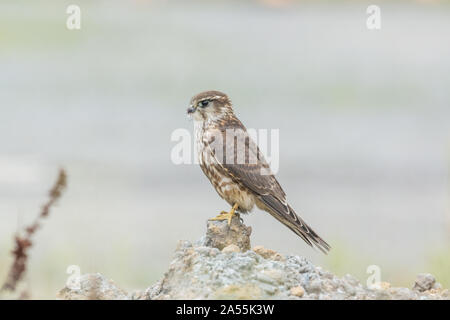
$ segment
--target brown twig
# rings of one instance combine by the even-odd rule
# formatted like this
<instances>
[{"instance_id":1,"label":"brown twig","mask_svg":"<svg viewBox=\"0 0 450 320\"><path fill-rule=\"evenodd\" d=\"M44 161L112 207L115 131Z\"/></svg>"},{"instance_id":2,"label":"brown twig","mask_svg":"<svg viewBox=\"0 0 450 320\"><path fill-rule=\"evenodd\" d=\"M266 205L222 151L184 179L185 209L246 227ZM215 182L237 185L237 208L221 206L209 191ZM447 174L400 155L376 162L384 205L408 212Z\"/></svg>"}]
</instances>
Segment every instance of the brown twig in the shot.
<instances>
[{"instance_id":1,"label":"brown twig","mask_svg":"<svg viewBox=\"0 0 450 320\"><path fill-rule=\"evenodd\" d=\"M41 211L32 224L25 228L21 233L17 232L14 238L15 243L15 247L12 253L14 260L9 271L7 278L0 291L6 290L15 291L18 283L23 279L26 270L28 255L27 251L31 248L33 244L31 240L33 235L41 225L41 221L48 216L51 208L61 196L67 185L67 176L64 169L60 169L57 180L52 188L49 192L49 199L42 207Z\"/></svg>"}]
</instances>

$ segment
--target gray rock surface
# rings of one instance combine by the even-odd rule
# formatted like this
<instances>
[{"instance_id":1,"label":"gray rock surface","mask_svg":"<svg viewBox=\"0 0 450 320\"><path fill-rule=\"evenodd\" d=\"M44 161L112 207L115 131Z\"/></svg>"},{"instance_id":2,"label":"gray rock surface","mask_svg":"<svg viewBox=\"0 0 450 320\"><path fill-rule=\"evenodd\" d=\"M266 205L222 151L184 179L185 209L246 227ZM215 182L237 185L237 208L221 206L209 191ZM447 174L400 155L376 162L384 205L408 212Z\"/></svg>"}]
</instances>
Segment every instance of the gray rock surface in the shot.
<instances>
[{"instance_id":1,"label":"gray rock surface","mask_svg":"<svg viewBox=\"0 0 450 320\"><path fill-rule=\"evenodd\" d=\"M230 225L225 221L215 221L207 220L207 229L206 236L203 241L203 243L205 246L217 248L221 250L230 245L234 245L240 248L241 251L246 251L250 249L250 236L252 231L251 227L245 226L241 221L239 217L235 216L232 220Z\"/></svg>"},{"instance_id":2,"label":"gray rock surface","mask_svg":"<svg viewBox=\"0 0 450 320\"><path fill-rule=\"evenodd\" d=\"M250 250L250 239L251 229L242 224L238 218L234 218L230 226L224 221L207 221L207 235L195 243L180 241L176 249L174 258L162 279L144 291L138 291L128 295L100 275L83 275L81 289L75 291L65 287L58 296L63 299L77 299L81 298L108 299L450 299L449 291L441 287L430 274L419 274L412 290L405 288L391 288L388 283L382 282L375 288L369 289L352 276L346 275L340 278L313 265L303 257L292 255L284 255L258 245Z\"/></svg>"},{"instance_id":3,"label":"gray rock surface","mask_svg":"<svg viewBox=\"0 0 450 320\"><path fill-rule=\"evenodd\" d=\"M113 281L107 279L97 272L96 274L88 274L80 276L79 280L69 286L68 285L58 292L57 297L58 299L69 300L124 300L129 299L128 294L123 290L117 287Z\"/></svg>"},{"instance_id":4,"label":"gray rock surface","mask_svg":"<svg viewBox=\"0 0 450 320\"><path fill-rule=\"evenodd\" d=\"M439 289L440 285L436 283L436 281L434 277L430 274L423 273L418 275L414 284L413 289L420 292L424 292L433 289Z\"/></svg>"}]
</instances>

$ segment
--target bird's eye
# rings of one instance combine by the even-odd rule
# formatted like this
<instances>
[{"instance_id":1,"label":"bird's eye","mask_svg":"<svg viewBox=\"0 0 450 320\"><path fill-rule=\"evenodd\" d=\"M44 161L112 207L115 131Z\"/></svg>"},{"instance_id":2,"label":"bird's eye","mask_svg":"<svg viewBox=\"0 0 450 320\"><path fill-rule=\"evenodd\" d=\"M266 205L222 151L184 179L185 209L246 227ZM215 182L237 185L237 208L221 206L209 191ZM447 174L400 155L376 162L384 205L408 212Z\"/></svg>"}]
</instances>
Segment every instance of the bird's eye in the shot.
<instances>
[{"instance_id":1,"label":"bird's eye","mask_svg":"<svg viewBox=\"0 0 450 320\"><path fill-rule=\"evenodd\" d=\"M202 100L204 101L200 101L198 105L198 106L203 108L207 106L208 106L208 105L210 101L208 100Z\"/></svg>"}]
</instances>

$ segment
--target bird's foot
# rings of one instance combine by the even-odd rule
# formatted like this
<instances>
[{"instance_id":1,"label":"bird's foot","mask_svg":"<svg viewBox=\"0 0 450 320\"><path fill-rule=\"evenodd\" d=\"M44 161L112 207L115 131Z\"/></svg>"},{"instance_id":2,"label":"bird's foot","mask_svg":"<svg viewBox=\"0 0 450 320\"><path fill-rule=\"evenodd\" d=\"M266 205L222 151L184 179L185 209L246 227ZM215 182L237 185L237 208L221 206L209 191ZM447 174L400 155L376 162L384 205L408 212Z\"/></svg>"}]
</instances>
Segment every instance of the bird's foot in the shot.
<instances>
[{"instance_id":1,"label":"bird's foot","mask_svg":"<svg viewBox=\"0 0 450 320\"><path fill-rule=\"evenodd\" d=\"M239 216L239 214L235 212L238 206L236 203L229 212L223 211L217 216L213 218L209 219L210 220L220 221L224 220L228 220L228 225L232 224L231 223L232 218L235 216Z\"/></svg>"}]
</instances>

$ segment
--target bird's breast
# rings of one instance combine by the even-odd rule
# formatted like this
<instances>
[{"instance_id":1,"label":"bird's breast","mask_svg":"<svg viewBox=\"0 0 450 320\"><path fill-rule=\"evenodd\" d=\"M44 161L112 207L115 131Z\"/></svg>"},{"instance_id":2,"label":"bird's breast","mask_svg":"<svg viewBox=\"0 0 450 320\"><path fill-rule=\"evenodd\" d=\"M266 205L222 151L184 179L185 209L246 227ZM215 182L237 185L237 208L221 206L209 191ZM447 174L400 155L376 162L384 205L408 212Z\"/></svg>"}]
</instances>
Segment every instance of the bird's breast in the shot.
<instances>
[{"instance_id":1,"label":"bird's breast","mask_svg":"<svg viewBox=\"0 0 450 320\"><path fill-rule=\"evenodd\" d=\"M246 212L251 211L255 204L255 199L253 194L246 188L239 183L233 180L222 164L218 162L214 155L209 147L207 137L201 130L196 132L196 145L200 167L211 183L219 195L232 206L236 203L238 203L240 212Z\"/></svg>"}]
</instances>

